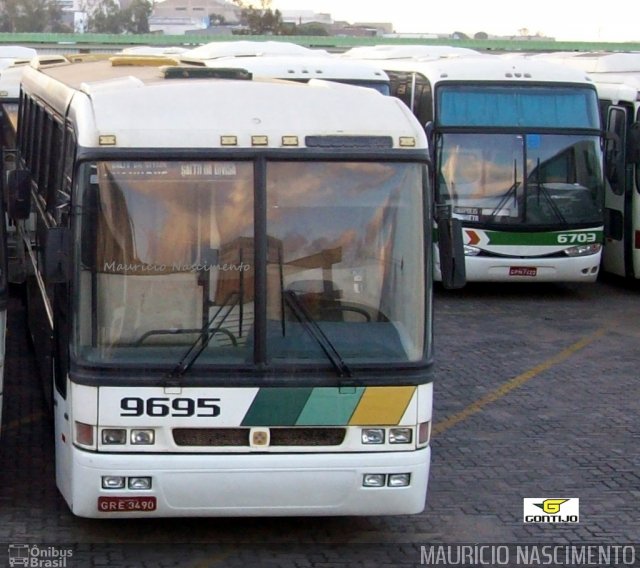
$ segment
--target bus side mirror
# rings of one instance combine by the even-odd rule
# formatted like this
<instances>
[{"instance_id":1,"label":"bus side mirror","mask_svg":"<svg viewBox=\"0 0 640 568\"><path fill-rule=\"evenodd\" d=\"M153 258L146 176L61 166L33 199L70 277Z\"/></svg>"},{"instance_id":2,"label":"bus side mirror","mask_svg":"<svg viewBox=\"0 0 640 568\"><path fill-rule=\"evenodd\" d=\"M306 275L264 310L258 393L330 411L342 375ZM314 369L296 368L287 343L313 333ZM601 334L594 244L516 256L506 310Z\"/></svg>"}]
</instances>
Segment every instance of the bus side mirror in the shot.
<instances>
[{"instance_id":1,"label":"bus side mirror","mask_svg":"<svg viewBox=\"0 0 640 568\"><path fill-rule=\"evenodd\" d=\"M446 206L438 209L440 209L437 221L438 239L438 247L440 259L440 265L443 288L452 289L462 288L466 283L466 277L464 247L462 233L462 225L460 220L452 217L449 212L445 212L450 209Z\"/></svg>"},{"instance_id":2,"label":"bus side mirror","mask_svg":"<svg viewBox=\"0 0 640 568\"><path fill-rule=\"evenodd\" d=\"M424 128L427 139L428 146L430 159L431 159L432 163L435 163L434 159L435 157L434 144L435 146L435 127L433 121L429 121L425 124Z\"/></svg>"},{"instance_id":3,"label":"bus side mirror","mask_svg":"<svg viewBox=\"0 0 640 568\"><path fill-rule=\"evenodd\" d=\"M636 164L640 164L640 122L635 122L630 127L627 134L627 160L629 163Z\"/></svg>"},{"instance_id":4,"label":"bus side mirror","mask_svg":"<svg viewBox=\"0 0 640 568\"><path fill-rule=\"evenodd\" d=\"M31 181L29 171L21 169L10 170L6 173L7 203L7 212L12 219L19 220L23 220L28 218L30 214L31 204Z\"/></svg>"},{"instance_id":5,"label":"bus side mirror","mask_svg":"<svg viewBox=\"0 0 640 568\"><path fill-rule=\"evenodd\" d=\"M41 232L43 257L43 278L47 284L65 283L69 281L70 277L70 262L71 248L70 229L66 227L51 227Z\"/></svg>"}]
</instances>

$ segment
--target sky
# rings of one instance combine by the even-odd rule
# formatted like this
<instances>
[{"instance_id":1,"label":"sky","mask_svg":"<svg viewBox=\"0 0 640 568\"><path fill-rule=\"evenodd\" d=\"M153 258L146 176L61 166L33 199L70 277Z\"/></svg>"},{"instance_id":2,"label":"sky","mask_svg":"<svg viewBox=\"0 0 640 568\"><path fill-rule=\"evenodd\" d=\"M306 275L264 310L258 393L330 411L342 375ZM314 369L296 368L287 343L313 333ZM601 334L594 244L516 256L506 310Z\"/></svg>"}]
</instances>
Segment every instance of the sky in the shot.
<instances>
[{"instance_id":1,"label":"sky","mask_svg":"<svg viewBox=\"0 0 640 568\"><path fill-rule=\"evenodd\" d=\"M564 41L621 42L631 41L640 42L640 2L636 0L618 0L611 4L612 10L607 10L585 0L539 0L524 2L501 0L447 0L443 1L425 0L272 0L271 8L282 10L311 10L315 12L330 13L334 20L344 20L350 22L392 22L396 32L403 33L421 32L443 34L459 31L471 36L478 32L485 32L490 35L518 35L519 30L527 29L530 34L540 33Z\"/></svg>"}]
</instances>

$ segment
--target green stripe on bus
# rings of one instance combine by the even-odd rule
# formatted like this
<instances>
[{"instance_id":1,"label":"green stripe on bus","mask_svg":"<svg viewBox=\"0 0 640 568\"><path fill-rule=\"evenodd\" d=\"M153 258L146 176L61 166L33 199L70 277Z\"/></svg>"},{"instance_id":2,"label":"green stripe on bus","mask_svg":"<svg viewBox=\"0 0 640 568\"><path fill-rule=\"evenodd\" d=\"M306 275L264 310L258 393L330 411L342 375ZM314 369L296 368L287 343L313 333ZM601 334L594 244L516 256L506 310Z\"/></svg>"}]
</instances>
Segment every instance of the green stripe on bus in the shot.
<instances>
[{"instance_id":1,"label":"green stripe on bus","mask_svg":"<svg viewBox=\"0 0 640 568\"><path fill-rule=\"evenodd\" d=\"M346 425L359 402L364 392L364 387L348 388L339 388L328 387L314 389L296 423L297 426L318 425Z\"/></svg>"},{"instance_id":2,"label":"green stripe on bus","mask_svg":"<svg viewBox=\"0 0 640 568\"><path fill-rule=\"evenodd\" d=\"M528 233L524 232L484 231L489 239L488 245L527 245L550 246L575 246L588 243L602 243L603 237L603 230L581 230L573 231L570 230L566 231ZM577 234L596 235L584 241L577 237L573 238L569 235L579 235ZM563 240L558 239L562 234Z\"/></svg>"},{"instance_id":3,"label":"green stripe on bus","mask_svg":"<svg viewBox=\"0 0 640 568\"><path fill-rule=\"evenodd\" d=\"M313 390L312 388L281 387L283 388L261 388L258 392L242 422L242 426L294 426Z\"/></svg>"}]
</instances>

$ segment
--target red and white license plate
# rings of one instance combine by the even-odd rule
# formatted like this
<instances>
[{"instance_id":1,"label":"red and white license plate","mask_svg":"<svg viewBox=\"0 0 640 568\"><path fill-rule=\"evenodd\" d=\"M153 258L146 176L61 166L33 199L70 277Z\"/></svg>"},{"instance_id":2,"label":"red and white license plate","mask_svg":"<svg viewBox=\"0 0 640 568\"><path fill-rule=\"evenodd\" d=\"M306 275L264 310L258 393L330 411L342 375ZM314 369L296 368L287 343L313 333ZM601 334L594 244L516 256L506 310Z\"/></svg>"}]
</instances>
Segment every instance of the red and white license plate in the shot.
<instances>
[{"instance_id":1,"label":"red and white license plate","mask_svg":"<svg viewBox=\"0 0 640 568\"><path fill-rule=\"evenodd\" d=\"M537 274L537 267L509 267L509 276L535 277Z\"/></svg>"},{"instance_id":2,"label":"red and white license plate","mask_svg":"<svg viewBox=\"0 0 640 568\"><path fill-rule=\"evenodd\" d=\"M156 510L157 502L155 496L142 497L138 496L134 497L102 496L98 498L97 508L101 512L150 512Z\"/></svg>"}]
</instances>

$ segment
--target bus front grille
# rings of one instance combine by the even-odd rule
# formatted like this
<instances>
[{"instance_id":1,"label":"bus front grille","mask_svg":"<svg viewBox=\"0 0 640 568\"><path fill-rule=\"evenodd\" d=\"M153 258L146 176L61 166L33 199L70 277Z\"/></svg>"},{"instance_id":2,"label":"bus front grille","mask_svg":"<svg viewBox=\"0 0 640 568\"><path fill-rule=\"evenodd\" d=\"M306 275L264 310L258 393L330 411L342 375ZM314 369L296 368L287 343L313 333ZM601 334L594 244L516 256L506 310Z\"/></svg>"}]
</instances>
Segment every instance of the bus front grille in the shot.
<instances>
[{"instance_id":1,"label":"bus front grille","mask_svg":"<svg viewBox=\"0 0 640 568\"><path fill-rule=\"evenodd\" d=\"M341 427L337 428L291 427L278 427L269 429L270 435L270 441L269 446L293 446L297 447L306 446L338 446L342 444L346 435L346 428ZM222 447L227 446L241 447L250 445L250 428L175 428L173 432L174 443L179 446L202 446Z\"/></svg>"}]
</instances>

